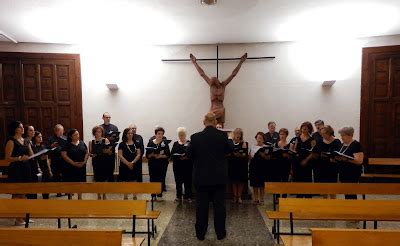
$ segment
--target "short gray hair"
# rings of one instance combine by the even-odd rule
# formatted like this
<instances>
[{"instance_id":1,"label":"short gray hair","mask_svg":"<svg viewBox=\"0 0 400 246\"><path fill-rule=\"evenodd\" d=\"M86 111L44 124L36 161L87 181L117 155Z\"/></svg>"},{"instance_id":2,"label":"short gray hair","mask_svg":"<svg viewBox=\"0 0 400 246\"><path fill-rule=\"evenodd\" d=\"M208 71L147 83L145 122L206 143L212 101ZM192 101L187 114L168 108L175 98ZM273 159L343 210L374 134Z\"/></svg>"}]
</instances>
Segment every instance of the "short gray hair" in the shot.
<instances>
[{"instance_id":1,"label":"short gray hair","mask_svg":"<svg viewBox=\"0 0 400 246\"><path fill-rule=\"evenodd\" d=\"M182 132L186 133L186 128L184 127L178 127L177 130L178 135L181 131Z\"/></svg>"},{"instance_id":2,"label":"short gray hair","mask_svg":"<svg viewBox=\"0 0 400 246\"><path fill-rule=\"evenodd\" d=\"M339 130L339 134L342 135L353 136L354 134L354 128L352 127L344 127Z\"/></svg>"}]
</instances>

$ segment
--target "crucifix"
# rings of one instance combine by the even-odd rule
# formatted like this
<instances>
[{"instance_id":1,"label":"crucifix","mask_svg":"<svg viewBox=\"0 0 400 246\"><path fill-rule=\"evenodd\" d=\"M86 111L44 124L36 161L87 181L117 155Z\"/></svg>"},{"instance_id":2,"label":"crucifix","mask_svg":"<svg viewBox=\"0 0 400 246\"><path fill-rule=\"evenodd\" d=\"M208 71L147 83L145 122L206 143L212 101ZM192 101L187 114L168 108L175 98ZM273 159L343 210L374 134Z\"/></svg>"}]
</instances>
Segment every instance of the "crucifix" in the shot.
<instances>
[{"instance_id":1,"label":"crucifix","mask_svg":"<svg viewBox=\"0 0 400 246\"><path fill-rule=\"evenodd\" d=\"M217 58L205 59L198 59L192 54L190 54L190 59L162 59L163 62L172 62L191 61L202 78L206 81L210 88L210 97L211 103L210 112L213 112L216 116L218 123L223 129L225 121L225 108L223 104L224 98L225 88L233 79L236 76L245 60L272 59L276 57L248 57L246 52L242 57L238 58L219 58L219 54L218 45L217 46ZM233 71L230 76L221 82L218 78L219 70L219 61L232 61L235 60L241 60L237 66ZM204 70L198 65L197 61L217 61L217 77L210 77L205 74Z\"/></svg>"}]
</instances>

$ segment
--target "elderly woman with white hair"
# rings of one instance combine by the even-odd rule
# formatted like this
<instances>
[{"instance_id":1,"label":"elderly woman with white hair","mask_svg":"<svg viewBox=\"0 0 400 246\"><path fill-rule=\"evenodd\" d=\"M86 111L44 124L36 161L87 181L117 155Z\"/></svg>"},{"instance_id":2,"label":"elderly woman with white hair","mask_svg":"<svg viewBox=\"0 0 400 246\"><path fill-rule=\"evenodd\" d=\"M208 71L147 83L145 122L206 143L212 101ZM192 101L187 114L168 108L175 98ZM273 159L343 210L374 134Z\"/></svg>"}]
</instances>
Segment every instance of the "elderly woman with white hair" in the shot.
<instances>
[{"instance_id":1,"label":"elderly woman with white hair","mask_svg":"<svg viewBox=\"0 0 400 246\"><path fill-rule=\"evenodd\" d=\"M345 183L357 183L359 180L361 174L364 155L361 144L357 141L353 139L354 131L353 127L344 127L338 131L342 140L342 144L335 159L339 164L339 178L340 182ZM357 195L345 195L345 199L357 199Z\"/></svg>"},{"instance_id":2,"label":"elderly woman with white hair","mask_svg":"<svg viewBox=\"0 0 400 246\"><path fill-rule=\"evenodd\" d=\"M175 178L176 186L176 197L175 201L180 202L182 199L182 197L189 202L191 202L192 196L192 175L193 163L191 159L187 155L187 150L189 146L190 142L187 138L186 129L183 127L179 127L177 130L178 137L178 141L174 142L171 152L171 156L173 161L173 169ZM183 185L184 187L184 196L183 193Z\"/></svg>"}]
</instances>

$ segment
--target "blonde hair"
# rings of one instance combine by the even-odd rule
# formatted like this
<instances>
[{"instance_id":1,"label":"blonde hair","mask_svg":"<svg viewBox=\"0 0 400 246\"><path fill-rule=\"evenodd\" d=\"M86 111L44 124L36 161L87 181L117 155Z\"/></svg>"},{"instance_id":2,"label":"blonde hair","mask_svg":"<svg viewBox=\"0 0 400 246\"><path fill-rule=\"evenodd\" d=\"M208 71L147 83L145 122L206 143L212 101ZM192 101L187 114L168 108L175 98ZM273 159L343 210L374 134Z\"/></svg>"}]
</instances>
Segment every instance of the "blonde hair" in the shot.
<instances>
[{"instance_id":1,"label":"blonde hair","mask_svg":"<svg viewBox=\"0 0 400 246\"><path fill-rule=\"evenodd\" d=\"M184 127L178 127L176 131L177 131L178 135L181 131L182 132L186 133L186 128Z\"/></svg>"}]
</instances>

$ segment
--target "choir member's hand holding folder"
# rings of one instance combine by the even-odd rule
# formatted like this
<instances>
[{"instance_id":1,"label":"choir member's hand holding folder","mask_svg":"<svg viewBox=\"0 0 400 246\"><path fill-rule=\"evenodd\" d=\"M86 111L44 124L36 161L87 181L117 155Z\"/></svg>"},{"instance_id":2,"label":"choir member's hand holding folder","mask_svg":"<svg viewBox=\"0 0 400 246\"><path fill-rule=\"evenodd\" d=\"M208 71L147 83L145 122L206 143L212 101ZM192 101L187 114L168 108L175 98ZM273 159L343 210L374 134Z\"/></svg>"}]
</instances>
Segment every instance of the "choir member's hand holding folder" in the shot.
<instances>
[{"instance_id":1,"label":"choir member's hand holding folder","mask_svg":"<svg viewBox=\"0 0 400 246\"><path fill-rule=\"evenodd\" d=\"M336 160L341 161L343 161L354 160L355 158L351 156L345 154L338 151L334 151L333 154Z\"/></svg>"},{"instance_id":2,"label":"choir member's hand holding folder","mask_svg":"<svg viewBox=\"0 0 400 246\"><path fill-rule=\"evenodd\" d=\"M261 158L266 160L270 160L272 157L273 150L273 146L269 145L265 145L265 146L261 148L256 152L254 156L257 157L257 156Z\"/></svg>"},{"instance_id":3,"label":"choir member's hand holding folder","mask_svg":"<svg viewBox=\"0 0 400 246\"><path fill-rule=\"evenodd\" d=\"M53 151L58 148L56 147L54 147L50 149L44 149L38 152L37 153L30 156L29 157L28 159L32 159L40 156L46 154L48 154L48 152Z\"/></svg>"}]
</instances>

